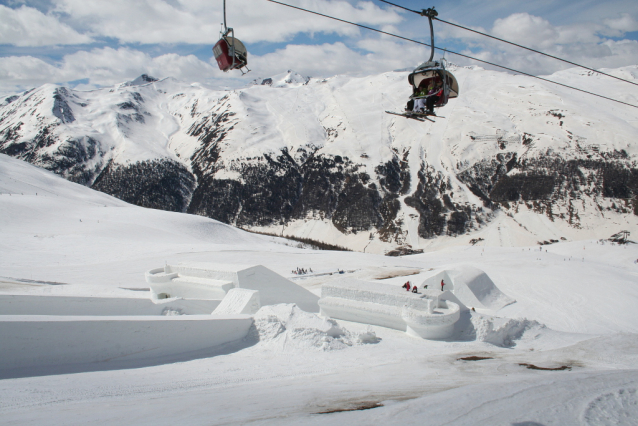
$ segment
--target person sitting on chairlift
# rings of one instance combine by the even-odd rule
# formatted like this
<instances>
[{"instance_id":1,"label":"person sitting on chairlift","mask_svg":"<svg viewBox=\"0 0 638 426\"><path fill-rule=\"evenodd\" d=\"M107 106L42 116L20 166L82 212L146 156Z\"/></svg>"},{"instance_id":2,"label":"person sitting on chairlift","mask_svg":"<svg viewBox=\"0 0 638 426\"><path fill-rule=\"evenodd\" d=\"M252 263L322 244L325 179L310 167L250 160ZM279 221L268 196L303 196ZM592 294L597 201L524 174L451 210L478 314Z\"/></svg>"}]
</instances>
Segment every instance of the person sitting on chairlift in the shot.
<instances>
[{"instance_id":1,"label":"person sitting on chairlift","mask_svg":"<svg viewBox=\"0 0 638 426\"><path fill-rule=\"evenodd\" d=\"M425 102L430 88L428 84L428 80L423 80L419 85L417 91L413 94L412 98L408 103L408 109L412 102L412 108L410 109L414 112L423 112L425 107Z\"/></svg>"},{"instance_id":2,"label":"person sitting on chairlift","mask_svg":"<svg viewBox=\"0 0 638 426\"><path fill-rule=\"evenodd\" d=\"M423 112L434 116L434 104L439 101L443 89L441 80L437 77L436 79L432 79L427 83L428 80L424 80L419 86L419 88L413 97L418 98L414 100L413 112Z\"/></svg>"},{"instance_id":3,"label":"person sitting on chairlift","mask_svg":"<svg viewBox=\"0 0 638 426\"><path fill-rule=\"evenodd\" d=\"M429 91L426 100L425 104L427 113L434 115L434 105L439 101L441 96L443 93L443 85L441 79L435 79L433 86Z\"/></svg>"}]
</instances>

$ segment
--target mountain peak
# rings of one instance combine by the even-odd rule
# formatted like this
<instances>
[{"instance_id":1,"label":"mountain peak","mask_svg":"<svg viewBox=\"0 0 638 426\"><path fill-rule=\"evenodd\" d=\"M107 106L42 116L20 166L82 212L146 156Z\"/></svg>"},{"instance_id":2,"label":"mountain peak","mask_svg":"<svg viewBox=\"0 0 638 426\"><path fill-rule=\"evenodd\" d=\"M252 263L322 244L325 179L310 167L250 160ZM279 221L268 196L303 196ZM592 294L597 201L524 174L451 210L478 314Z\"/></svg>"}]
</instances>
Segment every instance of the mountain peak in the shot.
<instances>
[{"instance_id":1,"label":"mountain peak","mask_svg":"<svg viewBox=\"0 0 638 426\"><path fill-rule=\"evenodd\" d=\"M295 87L308 84L311 77L304 76L292 70L288 70L287 72L278 74L269 78L258 78L252 81L252 85L268 85L272 87L280 88L289 87Z\"/></svg>"},{"instance_id":2,"label":"mountain peak","mask_svg":"<svg viewBox=\"0 0 638 426\"><path fill-rule=\"evenodd\" d=\"M153 82L158 81L158 79L147 74L142 74L142 75L131 81L125 83L121 86L135 86L147 84Z\"/></svg>"}]
</instances>

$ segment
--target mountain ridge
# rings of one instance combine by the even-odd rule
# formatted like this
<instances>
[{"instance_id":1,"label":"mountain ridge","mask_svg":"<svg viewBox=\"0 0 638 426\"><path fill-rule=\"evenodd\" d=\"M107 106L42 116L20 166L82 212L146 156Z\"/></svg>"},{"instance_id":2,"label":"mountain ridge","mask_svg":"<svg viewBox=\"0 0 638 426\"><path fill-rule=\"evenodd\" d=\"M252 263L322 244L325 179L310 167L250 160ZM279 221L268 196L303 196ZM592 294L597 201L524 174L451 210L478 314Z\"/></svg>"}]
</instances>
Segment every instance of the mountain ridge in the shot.
<instances>
[{"instance_id":1,"label":"mountain ridge","mask_svg":"<svg viewBox=\"0 0 638 426\"><path fill-rule=\"evenodd\" d=\"M638 232L638 180L635 114L629 108L519 75L452 66L461 88L460 97L439 110L435 123L420 123L385 114L385 110L401 110L409 92L406 72L392 72L366 77L337 76L323 79L306 78L290 71L233 91L212 90L197 83L189 84L170 78L158 80L147 75L113 87L84 92L48 85L25 93L0 107L0 152L19 158L78 182L142 206L203 215L247 229L315 239L356 249L383 252L398 248L421 250L436 244L436 239L461 237L465 245L499 215L513 220L512 225L527 229L528 213L549 219L542 232L532 231L518 243L533 243L556 238L603 237L599 222L621 223ZM609 96L635 103L638 97L625 89L626 84L589 72L568 69L551 77L603 89ZM637 79L638 67L625 67L614 72Z\"/></svg>"}]
</instances>

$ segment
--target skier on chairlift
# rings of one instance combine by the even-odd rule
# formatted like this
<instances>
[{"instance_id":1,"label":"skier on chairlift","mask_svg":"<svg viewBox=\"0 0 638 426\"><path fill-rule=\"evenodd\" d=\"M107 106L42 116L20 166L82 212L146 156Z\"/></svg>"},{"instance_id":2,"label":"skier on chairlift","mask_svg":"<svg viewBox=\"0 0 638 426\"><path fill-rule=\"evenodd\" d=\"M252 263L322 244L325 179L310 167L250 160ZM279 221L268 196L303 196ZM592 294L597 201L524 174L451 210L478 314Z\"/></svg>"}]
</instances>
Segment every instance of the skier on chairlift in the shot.
<instances>
[{"instance_id":1,"label":"skier on chairlift","mask_svg":"<svg viewBox=\"0 0 638 426\"><path fill-rule=\"evenodd\" d=\"M446 63L445 59L438 61L433 61L434 53L434 37L432 19L439 14L433 8L422 11L421 15L428 17L430 26L431 44L431 52L429 60L418 66L413 72L408 75L408 80L414 90L408 102L404 113L400 113L389 111L385 111L388 113L414 119L421 121L428 120L427 116L435 116L434 108L445 106L449 99L457 97L459 92L458 83L453 74L446 70Z\"/></svg>"},{"instance_id":2,"label":"skier on chairlift","mask_svg":"<svg viewBox=\"0 0 638 426\"><path fill-rule=\"evenodd\" d=\"M418 91L415 94L414 106L412 110L413 112L424 113L430 115L435 115L434 110L434 106L443 93L443 83L439 77L428 80L423 80Z\"/></svg>"}]
</instances>

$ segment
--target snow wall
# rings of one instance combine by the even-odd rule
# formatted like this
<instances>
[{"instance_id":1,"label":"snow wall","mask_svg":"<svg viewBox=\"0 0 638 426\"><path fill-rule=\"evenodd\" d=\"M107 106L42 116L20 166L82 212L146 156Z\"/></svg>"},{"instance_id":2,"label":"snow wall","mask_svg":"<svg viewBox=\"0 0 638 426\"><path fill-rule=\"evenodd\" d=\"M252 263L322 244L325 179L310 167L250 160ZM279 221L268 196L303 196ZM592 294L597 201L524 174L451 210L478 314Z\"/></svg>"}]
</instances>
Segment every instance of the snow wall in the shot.
<instances>
[{"instance_id":1,"label":"snow wall","mask_svg":"<svg viewBox=\"0 0 638 426\"><path fill-rule=\"evenodd\" d=\"M84 315L106 316L155 315L197 315L210 314L220 304L220 300L194 300L170 299L151 301L151 299L131 298L76 297L27 295L0 295L0 315L65 315L69 316Z\"/></svg>"},{"instance_id":2,"label":"snow wall","mask_svg":"<svg viewBox=\"0 0 638 426\"><path fill-rule=\"evenodd\" d=\"M348 279L322 285L322 296L319 302L322 315L344 320L377 325L404 331L411 335L429 339L442 339L452 336L454 325L460 318L460 308L456 303L439 299L435 292L428 292L424 294L414 294L396 286L385 284Z\"/></svg>"},{"instance_id":3,"label":"snow wall","mask_svg":"<svg viewBox=\"0 0 638 426\"><path fill-rule=\"evenodd\" d=\"M179 361L214 355L214 348L246 337L254 319L248 315L213 316L209 315L159 316L152 317L132 316L97 317L92 316L0 315L0 338L2 355L0 359L0 378L53 374L81 371L102 370L139 367Z\"/></svg>"},{"instance_id":4,"label":"snow wall","mask_svg":"<svg viewBox=\"0 0 638 426\"><path fill-rule=\"evenodd\" d=\"M421 289L425 284L430 289L440 289L440 283L442 279L445 281L444 291L441 298L461 304L463 309L473 308L496 311L510 304L515 302L515 300L502 293L486 273L480 269L470 266L461 266L456 268L434 271L432 275L424 280L419 286ZM446 294L449 291L454 295Z\"/></svg>"},{"instance_id":5,"label":"snow wall","mask_svg":"<svg viewBox=\"0 0 638 426\"><path fill-rule=\"evenodd\" d=\"M222 264L208 263L179 263L174 265L167 265L163 268L154 269L146 273L146 279L151 286L154 297L158 297L162 292L175 297L213 299L222 299L231 288L240 288L259 291L261 306L285 303L294 303L302 309L309 312L319 312L318 297L306 289L261 265Z\"/></svg>"},{"instance_id":6,"label":"snow wall","mask_svg":"<svg viewBox=\"0 0 638 426\"><path fill-rule=\"evenodd\" d=\"M157 268L146 272L145 277L151 288L151 297L153 300L177 297L187 299L212 300L219 300L223 299L228 291L236 286L232 281L225 279L217 279L214 271L203 269L184 267L176 267L169 264L162 268Z\"/></svg>"}]
</instances>

